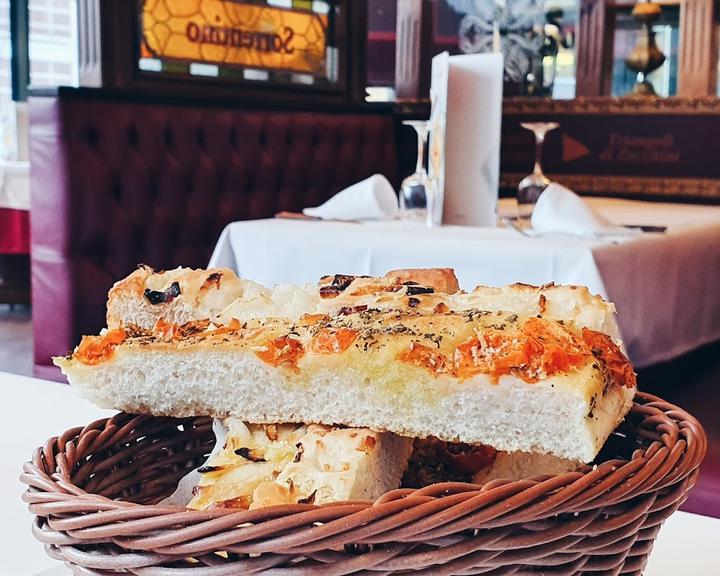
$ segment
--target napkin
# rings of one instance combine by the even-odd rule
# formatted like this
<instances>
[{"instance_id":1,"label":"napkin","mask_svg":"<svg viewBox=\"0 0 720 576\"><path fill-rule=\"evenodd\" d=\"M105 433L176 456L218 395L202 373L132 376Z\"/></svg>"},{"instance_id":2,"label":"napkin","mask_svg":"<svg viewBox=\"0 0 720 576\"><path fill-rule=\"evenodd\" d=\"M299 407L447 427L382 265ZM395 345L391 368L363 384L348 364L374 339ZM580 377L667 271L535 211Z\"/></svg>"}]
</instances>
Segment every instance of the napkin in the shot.
<instances>
[{"instance_id":1,"label":"napkin","mask_svg":"<svg viewBox=\"0 0 720 576\"><path fill-rule=\"evenodd\" d=\"M395 218L398 212L398 199L392 186L385 176L377 173L341 191L318 207L306 208L302 212L307 216L336 220L387 220Z\"/></svg>"},{"instance_id":2,"label":"napkin","mask_svg":"<svg viewBox=\"0 0 720 576\"><path fill-rule=\"evenodd\" d=\"M609 236L633 236L641 233L640 230L629 228L615 224L593 209L579 196L571 190L557 183L551 183L540 195L533 210L531 220L533 232L537 234L560 233L586 237Z\"/></svg>"}]
</instances>

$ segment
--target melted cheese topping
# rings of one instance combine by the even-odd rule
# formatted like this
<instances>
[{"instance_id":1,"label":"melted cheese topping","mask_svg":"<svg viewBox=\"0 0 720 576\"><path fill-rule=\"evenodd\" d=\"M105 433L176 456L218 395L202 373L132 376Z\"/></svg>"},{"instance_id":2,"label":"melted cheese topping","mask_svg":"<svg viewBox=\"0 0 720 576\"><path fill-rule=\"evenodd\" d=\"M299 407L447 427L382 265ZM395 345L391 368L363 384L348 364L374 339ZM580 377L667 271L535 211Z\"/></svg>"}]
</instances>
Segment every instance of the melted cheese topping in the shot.
<instances>
[{"instance_id":1,"label":"melted cheese topping","mask_svg":"<svg viewBox=\"0 0 720 576\"><path fill-rule=\"evenodd\" d=\"M227 418L222 422L227 430L227 437L222 450L213 454L199 471L203 477L193 491L193 498L187 506L192 509L225 508L248 508L253 500L253 492L259 484L273 480L294 457L297 452L297 443L306 435L307 427L302 425L249 425L236 418Z\"/></svg>"},{"instance_id":2,"label":"melted cheese topping","mask_svg":"<svg viewBox=\"0 0 720 576\"><path fill-rule=\"evenodd\" d=\"M72 356L84 364L93 365L109 360L113 355L115 347L124 342L127 338L126 330L121 329L113 329L99 336L83 336L81 342Z\"/></svg>"},{"instance_id":3,"label":"melted cheese topping","mask_svg":"<svg viewBox=\"0 0 720 576\"><path fill-rule=\"evenodd\" d=\"M260 425L246 424L236 418L227 418L222 423L228 429L227 438L222 450L213 454L201 469L202 479L193 491L194 496L187 508L194 509L231 508L255 508L272 505L308 502L317 504L349 498L358 480L358 471L367 459L375 456L381 434L366 429L333 427L321 425Z\"/></svg>"},{"instance_id":4,"label":"melted cheese topping","mask_svg":"<svg viewBox=\"0 0 720 576\"><path fill-rule=\"evenodd\" d=\"M590 365L601 371L609 383L630 388L635 387L635 375L629 362L610 337L584 327L581 331L573 324L536 316L522 317L515 314L474 310L430 314L414 310L383 310L360 307L333 316L317 314L303 317L295 323L277 318L258 319L241 323L235 319L226 326L215 326L207 321L189 323L182 326L169 326L161 321L152 332L129 328L123 339L122 332L112 331L99 342L85 340L74 356L83 363L96 363L109 360L115 347L167 342L181 348L191 347L202 342L211 345L223 344L236 349L248 349L266 364L300 375L306 370L314 369L315 358L322 357L325 365L332 365L333 359L349 362L368 373L398 364L424 370L437 377L448 376L466 381L481 373L497 379L504 375L514 375L530 385L558 375L571 375Z\"/></svg>"}]
</instances>

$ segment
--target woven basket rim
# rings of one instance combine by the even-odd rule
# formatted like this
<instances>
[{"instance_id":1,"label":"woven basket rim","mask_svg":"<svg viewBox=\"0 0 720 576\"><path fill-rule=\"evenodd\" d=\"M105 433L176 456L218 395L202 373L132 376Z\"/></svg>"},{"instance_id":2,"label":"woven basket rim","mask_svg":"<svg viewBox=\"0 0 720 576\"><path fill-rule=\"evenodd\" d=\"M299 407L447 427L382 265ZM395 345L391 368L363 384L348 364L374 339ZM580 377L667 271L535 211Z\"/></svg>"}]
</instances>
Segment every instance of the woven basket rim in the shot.
<instances>
[{"instance_id":1,"label":"woven basket rim","mask_svg":"<svg viewBox=\"0 0 720 576\"><path fill-rule=\"evenodd\" d=\"M319 566L337 566L336 574L353 574L372 565L390 575L409 568L415 573L438 564L437 550L443 550L443 570L468 557L459 550L468 531L484 539L483 550L504 554L515 546L529 554L522 562L539 562L541 548L579 534L589 539L634 529L637 533L651 519L656 527L681 504L693 484L708 445L700 422L683 410L655 396L639 392L627 420L635 437L625 439L638 444L629 459L612 459L576 472L512 481L495 480L485 484L441 483L418 489L402 488L388 492L375 501L285 505L249 510L226 509L198 511L155 503L168 493L168 483L190 471L180 466L175 476L155 477L142 485L142 496L152 502L145 504L106 496L132 485L134 476L191 456L200 459L212 449L207 438L209 418L181 419L120 414L69 430L36 449L31 460L24 465L20 480L29 487L22 497L36 518L34 533L52 555L97 574L114 574L123 569L142 571L146 566L165 567L181 558L200 558L206 572L196 571L191 574L224 576L223 565L252 575L303 558L294 574L321 574ZM154 435L183 424L185 448L173 446L176 436L156 441ZM228 558L211 560L222 549ZM105 555L87 551L87 547L106 551ZM162 454L157 463L151 463L152 456ZM80 486L94 486L95 494ZM302 562L313 564L306 571ZM428 574L447 573L433 569Z\"/></svg>"}]
</instances>

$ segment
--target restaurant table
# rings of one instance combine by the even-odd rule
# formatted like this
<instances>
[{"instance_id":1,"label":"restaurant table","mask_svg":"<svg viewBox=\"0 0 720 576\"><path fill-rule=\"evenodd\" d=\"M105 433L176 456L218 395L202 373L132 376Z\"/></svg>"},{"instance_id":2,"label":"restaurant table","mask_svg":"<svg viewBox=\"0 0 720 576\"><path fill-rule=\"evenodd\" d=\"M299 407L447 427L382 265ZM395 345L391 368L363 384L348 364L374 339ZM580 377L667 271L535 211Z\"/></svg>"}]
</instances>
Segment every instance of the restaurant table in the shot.
<instances>
[{"instance_id":1,"label":"restaurant table","mask_svg":"<svg viewBox=\"0 0 720 576\"><path fill-rule=\"evenodd\" d=\"M236 222L227 226L217 244L209 265L232 268L241 276L264 284L317 282L320 276L334 273L380 275L394 268L431 267L454 267L461 286L468 290L479 284L496 286L520 282L536 285L551 283L583 285L616 304L621 334L631 359L638 368L669 360L697 347L720 340L720 298L715 297L720 283L720 206L711 206L645 202L603 198L588 198L589 205L618 224L666 226L666 233L646 233L626 239L593 239L557 234L529 238L508 227L480 228L449 226L432 229L397 221L366 223L277 219ZM501 199L499 213L512 213L515 202Z\"/></svg>"},{"instance_id":2,"label":"restaurant table","mask_svg":"<svg viewBox=\"0 0 720 576\"><path fill-rule=\"evenodd\" d=\"M41 544L31 536L32 517L20 497L25 488L18 480L22 465L47 438L57 435L74 426L85 425L99 418L109 416L113 412L96 408L80 398L68 385L0 372L0 390L4 392L6 410L0 422L0 498L0 538L3 555L0 574L11 576L70 576L70 571L46 555ZM645 572L645 576L675 576L682 574L697 576L717 576L720 572L720 559L717 548L720 531L720 519L711 518L677 511L666 522L662 528Z\"/></svg>"}]
</instances>

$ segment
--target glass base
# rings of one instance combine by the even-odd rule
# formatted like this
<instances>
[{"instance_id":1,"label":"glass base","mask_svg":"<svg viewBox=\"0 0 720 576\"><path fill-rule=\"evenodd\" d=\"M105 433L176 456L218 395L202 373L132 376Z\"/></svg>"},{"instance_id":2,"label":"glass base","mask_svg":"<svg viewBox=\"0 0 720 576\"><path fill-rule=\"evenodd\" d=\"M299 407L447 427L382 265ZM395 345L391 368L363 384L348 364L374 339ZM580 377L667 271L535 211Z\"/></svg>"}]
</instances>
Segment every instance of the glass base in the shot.
<instances>
[{"instance_id":1,"label":"glass base","mask_svg":"<svg viewBox=\"0 0 720 576\"><path fill-rule=\"evenodd\" d=\"M517 198L519 204L527 204L534 205L542 193L549 184L549 182L543 182L539 183L530 183L519 187Z\"/></svg>"},{"instance_id":2,"label":"glass base","mask_svg":"<svg viewBox=\"0 0 720 576\"><path fill-rule=\"evenodd\" d=\"M522 203L518 202L517 207L517 214L518 218L523 219L530 219L532 215L534 209L535 203Z\"/></svg>"},{"instance_id":3,"label":"glass base","mask_svg":"<svg viewBox=\"0 0 720 576\"><path fill-rule=\"evenodd\" d=\"M425 225L427 220L427 210L424 208L416 208L410 209L406 208L400 212L400 219L404 222L412 223L417 224L421 224Z\"/></svg>"}]
</instances>

